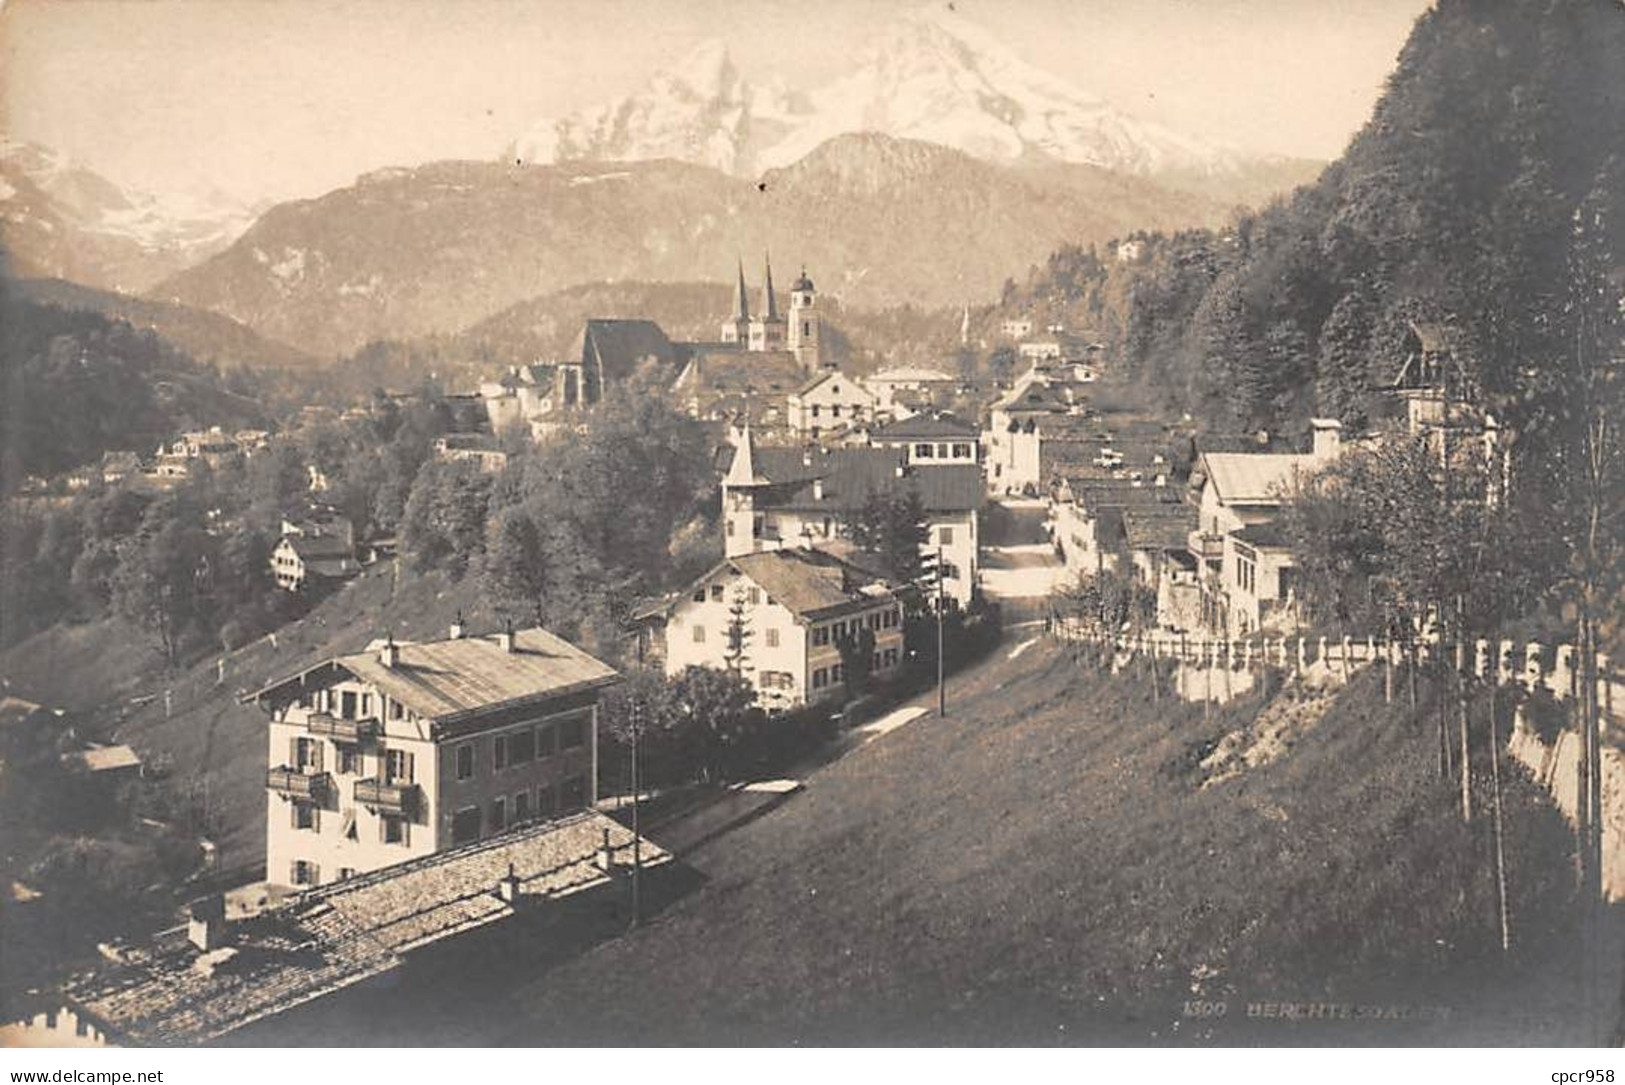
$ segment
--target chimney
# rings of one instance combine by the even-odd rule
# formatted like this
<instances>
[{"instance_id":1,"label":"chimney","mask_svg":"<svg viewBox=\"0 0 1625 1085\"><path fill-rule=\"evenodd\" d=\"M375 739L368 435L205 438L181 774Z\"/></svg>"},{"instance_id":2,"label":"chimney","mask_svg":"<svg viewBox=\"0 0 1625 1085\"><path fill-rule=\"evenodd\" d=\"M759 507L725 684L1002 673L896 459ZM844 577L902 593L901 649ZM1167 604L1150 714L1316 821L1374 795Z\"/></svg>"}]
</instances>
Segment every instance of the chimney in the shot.
<instances>
[{"instance_id":1,"label":"chimney","mask_svg":"<svg viewBox=\"0 0 1625 1085\"><path fill-rule=\"evenodd\" d=\"M604 872L608 874L615 874L615 862L613 848L610 841L609 828L603 828L602 842L598 850L596 858L596 865Z\"/></svg>"},{"instance_id":2,"label":"chimney","mask_svg":"<svg viewBox=\"0 0 1625 1085\"><path fill-rule=\"evenodd\" d=\"M516 905L520 894L521 879L517 875L514 864L510 861L507 874L498 880L498 895L503 902L511 906Z\"/></svg>"},{"instance_id":3,"label":"chimney","mask_svg":"<svg viewBox=\"0 0 1625 1085\"><path fill-rule=\"evenodd\" d=\"M823 478L815 478L813 481L813 497L815 501L824 501L824 495Z\"/></svg>"},{"instance_id":4,"label":"chimney","mask_svg":"<svg viewBox=\"0 0 1625 1085\"><path fill-rule=\"evenodd\" d=\"M504 652L510 654L514 651L515 637L511 619L506 621L504 631L498 634L498 644Z\"/></svg>"},{"instance_id":5,"label":"chimney","mask_svg":"<svg viewBox=\"0 0 1625 1085\"><path fill-rule=\"evenodd\" d=\"M1310 421L1312 436L1312 455L1314 460L1320 463L1324 463L1336 458L1340 451L1341 437L1341 424L1337 419L1315 418Z\"/></svg>"},{"instance_id":6,"label":"chimney","mask_svg":"<svg viewBox=\"0 0 1625 1085\"><path fill-rule=\"evenodd\" d=\"M464 619L461 610L459 610L454 621L451 625L449 631L449 639L453 640L457 640L462 638L464 634Z\"/></svg>"},{"instance_id":7,"label":"chimney","mask_svg":"<svg viewBox=\"0 0 1625 1085\"><path fill-rule=\"evenodd\" d=\"M392 631L386 634L386 641L379 653L379 661L382 666L392 669L399 664L399 647L393 640Z\"/></svg>"},{"instance_id":8,"label":"chimney","mask_svg":"<svg viewBox=\"0 0 1625 1085\"><path fill-rule=\"evenodd\" d=\"M193 901L189 906L188 939L201 952L207 953L222 946L226 940L225 900L223 894L217 893Z\"/></svg>"},{"instance_id":9,"label":"chimney","mask_svg":"<svg viewBox=\"0 0 1625 1085\"><path fill-rule=\"evenodd\" d=\"M906 464L900 463L895 468L895 477L900 479L905 477L907 472Z\"/></svg>"}]
</instances>

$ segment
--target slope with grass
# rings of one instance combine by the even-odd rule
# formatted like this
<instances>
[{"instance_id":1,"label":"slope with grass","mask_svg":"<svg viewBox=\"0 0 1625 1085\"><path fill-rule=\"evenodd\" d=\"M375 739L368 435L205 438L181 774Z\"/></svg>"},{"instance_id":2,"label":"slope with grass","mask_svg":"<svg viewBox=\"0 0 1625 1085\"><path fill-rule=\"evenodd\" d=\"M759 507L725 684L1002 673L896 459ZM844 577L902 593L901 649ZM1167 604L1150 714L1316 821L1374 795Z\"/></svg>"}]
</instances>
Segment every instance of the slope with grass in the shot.
<instances>
[{"instance_id":1,"label":"slope with grass","mask_svg":"<svg viewBox=\"0 0 1625 1085\"><path fill-rule=\"evenodd\" d=\"M1518 941L1511 956L1500 956L1486 820L1464 827L1434 769L1432 731L1361 677L1285 755L1205 789L1200 762L1220 738L1260 712L1259 697L1240 698L1205 721L1202 706L1153 701L1150 687L1076 668L1062 649L1041 643L1018 655L1002 653L953 690L948 718L922 718L810 776L805 794L691 857L707 883L644 927L534 981L512 1004L512 1042L844 1043L1266 1043L1572 1042L1572 994L1554 980L1570 960L1568 834L1545 798L1521 777L1508 783L1506 823ZM1308 1001L1387 1007L1386 1020L1285 1020L1247 1015L1248 1003ZM1230 1015L1218 1022L1185 1016L1186 999L1226 1002Z\"/></svg>"},{"instance_id":2,"label":"slope with grass","mask_svg":"<svg viewBox=\"0 0 1625 1085\"><path fill-rule=\"evenodd\" d=\"M178 673L165 674L159 654L147 644L142 632L116 619L82 625L53 627L0 655L0 672L8 691L48 704L93 714L99 729L134 747L148 760L167 765L178 788L206 797L207 821L202 830L215 839L223 868L251 868L264 860L266 735L262 710L236 703L238 695L316 660L360 649L390 631L398 641L441 637L459 612L477 629L496 626L471 580L452 581L439 573L397 575L389 564L375 566L312 609L303 619L224 657L223 682L220 657L209 657Z\"/></svg>"}]
</instances>

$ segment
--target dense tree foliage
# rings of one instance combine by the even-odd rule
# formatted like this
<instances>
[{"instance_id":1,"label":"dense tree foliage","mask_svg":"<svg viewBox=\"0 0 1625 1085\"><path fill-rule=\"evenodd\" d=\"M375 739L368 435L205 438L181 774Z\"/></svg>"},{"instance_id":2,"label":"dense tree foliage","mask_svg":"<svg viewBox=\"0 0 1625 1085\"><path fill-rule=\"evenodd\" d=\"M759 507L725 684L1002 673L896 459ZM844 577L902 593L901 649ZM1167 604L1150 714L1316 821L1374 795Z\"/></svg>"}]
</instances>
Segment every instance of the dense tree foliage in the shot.
<instances>
[{"instance_id":1,"label":"dense tree foliage","mask_svg":"<svg viewBox=\"0 0 1625 1085\"><path fill-rule=\"evenodd\" d=\"M94 461L110 449L148 452L180 431L209 424L240 427L265 423L265 411L244 389L255 391L252 375L239 373L228 382L214 368L202 366L152 333L91 312L61 309L0 294L0 422L0 491L14 491L28 475L48 476Z\"/></svg>"}]
</instances>

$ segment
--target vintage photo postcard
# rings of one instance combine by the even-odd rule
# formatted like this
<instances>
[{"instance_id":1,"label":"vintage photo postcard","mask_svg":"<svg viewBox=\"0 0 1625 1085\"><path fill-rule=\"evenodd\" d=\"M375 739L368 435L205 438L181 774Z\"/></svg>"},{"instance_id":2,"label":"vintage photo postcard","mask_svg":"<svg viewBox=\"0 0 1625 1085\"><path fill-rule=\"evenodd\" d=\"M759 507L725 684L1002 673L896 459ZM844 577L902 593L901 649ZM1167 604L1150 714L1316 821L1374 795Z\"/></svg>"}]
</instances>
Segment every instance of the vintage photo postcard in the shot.
<instances>
[{"instance_id":1,"label":"vintage photo postcard","mask_svg":"<svg viewBox=\"0 0 1625 1085\"><path fill-rule=\"evenodd\" d=\"M1617 1048L1625 1033L1625 3L1600 0L12 0L0 22L0 1048L377 1048L1006 1048ZM1621 1065L1605 1053L1546 1065L1533 1080L1607 1082ZM279 1076L287 1062L241 1051L228 1072Z\"/></svg>"}]
</instances>

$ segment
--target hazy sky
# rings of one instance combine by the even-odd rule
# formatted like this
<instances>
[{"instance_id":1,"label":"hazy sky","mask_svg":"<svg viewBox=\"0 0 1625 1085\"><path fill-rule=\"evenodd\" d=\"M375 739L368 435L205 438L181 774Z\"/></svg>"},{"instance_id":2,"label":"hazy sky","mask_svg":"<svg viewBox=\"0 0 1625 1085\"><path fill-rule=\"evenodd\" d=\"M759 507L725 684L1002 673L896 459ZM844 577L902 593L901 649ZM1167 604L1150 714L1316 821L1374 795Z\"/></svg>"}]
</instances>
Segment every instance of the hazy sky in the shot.
<instances>
[{"instance_id":1,"label":"hazy sky","mask_svg":"<svg viewBox=\"0 0 1625 1085\"><path fill-rule=\"evenodd\" d=\"M491 158L534 121L635 89L655 69L710 37L723 38L746 77L762 80L780 72L793 86L811 88L841 73L873 27L904 8L886 0L195 0L12 0L0 9L0 131L55 148L121 182L165 193L219 189L243 199L312 195L343 185L367 169L457 157ZM1424 0L954 0L958 12L988 27L1024 58L1143 117L1223 144L1321 158L1334 157L1367 115Z\"/></svg>"}]
</instances>

